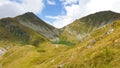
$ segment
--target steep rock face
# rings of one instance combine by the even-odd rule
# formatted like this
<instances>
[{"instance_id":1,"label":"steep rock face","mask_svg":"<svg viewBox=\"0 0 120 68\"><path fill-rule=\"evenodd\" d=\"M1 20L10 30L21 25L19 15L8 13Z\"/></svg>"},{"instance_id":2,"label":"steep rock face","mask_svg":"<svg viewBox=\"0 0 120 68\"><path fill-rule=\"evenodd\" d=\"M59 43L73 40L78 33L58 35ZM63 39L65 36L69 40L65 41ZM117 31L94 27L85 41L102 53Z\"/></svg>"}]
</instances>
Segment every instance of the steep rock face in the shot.
<instances>
[{"instance_id":1,"label":"steep rock face","mask_svg":"<svg viewBox=\"0 0 120 68\"><path fill-rule=\"evenodd\" d=\"M57 40L59 36L59 29L57 29L54 27L46 23L40 19L35 15L31 12L27 12L29 13L26 13L22 15L16 17L17 21L19 21L19 23L23 24L23 25L32 29L35 31L37 31L39 33L52 41Z\"/></svg>"},{"instance_id":2,"label":"steep rock face","mask_svg":"<svg viewBox=\"0 0 120 68\"><path fill-rule=\"evenodd\" d=\"M87 36L88 36L90 32L92 32L98 28L110 23L112 23L112 22L117 20L120 19L120 14L118 13L117 13L110 11L101 11L103 12L98 12L94 14L89 15L80 19L75 20L74 22L68 25L63 28L63 31L60 35L60 39L69 41L76 42L77 40L77 42L82 40Z\"/></svg>"}]
</instances>

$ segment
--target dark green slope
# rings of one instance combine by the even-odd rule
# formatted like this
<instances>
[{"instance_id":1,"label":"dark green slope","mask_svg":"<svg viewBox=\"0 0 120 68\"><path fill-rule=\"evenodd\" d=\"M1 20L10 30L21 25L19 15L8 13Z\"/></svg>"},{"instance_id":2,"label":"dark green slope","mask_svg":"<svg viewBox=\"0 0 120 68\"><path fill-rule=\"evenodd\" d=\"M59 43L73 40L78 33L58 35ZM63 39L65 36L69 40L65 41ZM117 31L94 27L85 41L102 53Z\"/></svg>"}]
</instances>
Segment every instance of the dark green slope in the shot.
<instances>
[{"instance_id":1,"label":"dark green slope","mask_svg":"<svg viewBox=\"0 0 120 68\"><path fill-rule=\"evenodd\" d=\"M24 26L25 25L20 24L19 21L15 20L17 19L11 18L3 18L5 19L0 19L0 41L9 41L14 43L31 44L36 45L43 42L49 40L47 39L43 36L29 28Z\"/></svg>"},{"instance_id":2,"label":"dark green slope","mask_svg":"<svg viewBox=\"0 0 120 68\"><path fill-rule=\"evenodd\" d=\"M111 23L116 20L120 19L120 14L118 13L117 13L110 11L101 11L103 12L98 12L94 14L89 15L80 19L78 19L82 22L84 22L90 26L99 27L109 23Z\"/></svg>"}]
</instances>

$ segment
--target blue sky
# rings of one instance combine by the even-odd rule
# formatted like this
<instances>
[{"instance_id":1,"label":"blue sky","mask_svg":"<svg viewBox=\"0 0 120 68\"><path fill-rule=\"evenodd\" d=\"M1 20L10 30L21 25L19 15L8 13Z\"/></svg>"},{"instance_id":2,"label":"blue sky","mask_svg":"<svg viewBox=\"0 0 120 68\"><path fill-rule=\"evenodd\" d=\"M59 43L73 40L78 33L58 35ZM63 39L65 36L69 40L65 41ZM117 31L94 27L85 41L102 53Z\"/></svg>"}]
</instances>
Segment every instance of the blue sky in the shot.
<instances>
[{"instance_id":1,"label":"blue sky","mask_svg":"<svg viewBox=\"0 0 120 68\"><path fill-rule=\"evenodd\" d=\"M53 0L54 2L54 4L50 4L46 1L48 0L44 0L44 5L45 5L42 11L42 12L37 14L39 18L40 17L42 20L47 21L51 22L50 23L54 22L55 19L51 19L44 16L52 16L65 15L66 13L64 8L62 4L59 0Z\"/></svg>"},{"instance_id":2,"label":"blue sky","mask_svg":"<svg viewBox=\"0 0 120 68\"><path fill-rule=\"evenodd\" d=\"M58 28L60 28L65 26L73 22L73 21L82 17L90 14L93 13L101 11L112 10L110 11L119 12L120 14L120 0L0 0L0 18L11 17L15 17L15 16L23 14L27 12L32 12L36 14L36 15L47 23L48 23Z\"/></svg>"}]
</instances>

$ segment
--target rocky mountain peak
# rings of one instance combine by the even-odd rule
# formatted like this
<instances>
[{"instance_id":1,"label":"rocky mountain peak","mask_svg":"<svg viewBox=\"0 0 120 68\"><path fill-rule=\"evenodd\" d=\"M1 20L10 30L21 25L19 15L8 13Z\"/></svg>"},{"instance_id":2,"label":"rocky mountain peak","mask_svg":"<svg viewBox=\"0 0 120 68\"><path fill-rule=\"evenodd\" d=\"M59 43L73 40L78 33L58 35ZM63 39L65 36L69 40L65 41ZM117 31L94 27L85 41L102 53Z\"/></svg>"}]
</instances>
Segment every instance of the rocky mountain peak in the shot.
<instances>
[{"instance_id":1,"label":"rocky mountain peak","mask_svg":"<svg viewBox=\"0 0 120 68\"><path fill-rule=\"evenodd\" d=\"M59 36L59 29L57 29L51 25L46 23L37 17L35 14L31 12L28 12L24 14L19 16L15 17L17 20L17 22L18 20L20 24L21 22L21 24L34 30L35 31L37 31L39 33L52 41L57 40Z\"/></svg>"}]
</instances>

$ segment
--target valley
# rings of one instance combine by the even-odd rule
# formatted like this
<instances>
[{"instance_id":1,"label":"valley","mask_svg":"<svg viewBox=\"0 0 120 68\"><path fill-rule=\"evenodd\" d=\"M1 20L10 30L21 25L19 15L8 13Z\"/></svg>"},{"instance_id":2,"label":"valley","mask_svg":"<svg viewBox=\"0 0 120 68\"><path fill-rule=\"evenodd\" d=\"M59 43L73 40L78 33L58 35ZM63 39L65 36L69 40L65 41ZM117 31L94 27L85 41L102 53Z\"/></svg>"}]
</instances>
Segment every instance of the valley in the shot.
<instances>
[{"instance_id":1,"label":"valley","mask_svg":"<svg viewBox=\"0 0 120 68\"><path fill-rule=\"evenodd\" d=\"M64 27L59 29L54 27L53 26L46 23L37 17L34 13L30 12L17 16L13 18L6 18L0 19L0 63L2 68L118 68L120 67L119 62L120 64L120 13L118 13L110 11L100 11L102 12L97 12L76 20L70 24Z\"/></svg>"}]
</instances>

